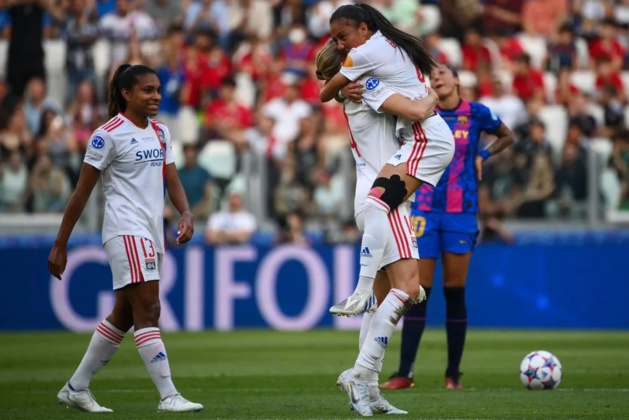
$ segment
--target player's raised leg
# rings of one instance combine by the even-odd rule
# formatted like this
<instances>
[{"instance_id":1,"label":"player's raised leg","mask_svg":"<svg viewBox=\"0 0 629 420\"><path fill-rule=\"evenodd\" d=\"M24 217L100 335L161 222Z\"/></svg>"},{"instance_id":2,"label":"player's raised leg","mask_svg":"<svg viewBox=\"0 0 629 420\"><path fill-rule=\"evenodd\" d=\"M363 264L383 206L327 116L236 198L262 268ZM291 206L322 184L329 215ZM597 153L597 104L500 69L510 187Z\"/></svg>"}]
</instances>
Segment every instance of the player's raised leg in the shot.
<instances>
[{"instance_id":1,"label":"player's raised leg","mask_svg":"<svg viewBox=\"0 0 629 420\"><path fill-rule=\"evenodd\" d=\"M112 412L113 410L100 406L89 389L91 379L97 373L108 363L118 350L126 332L133 326L133 314L130 306L122 293L118 291L116 295L115 305L110 315L98 325L92 337L85 354L75 373L59 392L58 396L59 402L70 407L89 412Z\"/></svg>"}]
</instances>

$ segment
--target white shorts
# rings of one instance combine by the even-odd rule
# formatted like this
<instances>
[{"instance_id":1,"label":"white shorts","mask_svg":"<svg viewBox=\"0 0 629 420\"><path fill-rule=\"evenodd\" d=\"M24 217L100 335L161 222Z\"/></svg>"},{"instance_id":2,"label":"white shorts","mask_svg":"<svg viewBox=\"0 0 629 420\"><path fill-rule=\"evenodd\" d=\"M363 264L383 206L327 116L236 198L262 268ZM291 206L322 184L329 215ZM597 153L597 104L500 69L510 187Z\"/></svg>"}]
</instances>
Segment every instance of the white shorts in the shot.
<instances>
[{"instance_id":1,"label":"white shorts","mask_svg":"<svg viewBox=\"0 0 629 420\"><path fill-rule=\"evenodd\" d=\"M117 290L129 285L148 281L159 280L159 272L163 258L162 254L155 251L154 243L149 239L136 236L123 235L117 236L107 241L104 246L112 272L113 278L113 289Z\"/></svg>"},{"instance_id":2,"label":"white shorts","mask_svg":"<svg viewBox=\"0 0 629 420\"><path fill-rule=\"evenodd\" d=\"M379 268L381 269L392 263L404 259L419 259L418 246L415 232L412 228L410 221L410 202L406 201L397 208L392 210L388 215L389 221L388 239ZM355 217L358 228L364 233L363 209L359 210Z\"/></svg>"},{"instance_id":3,"label":"white shorts","mask_svg":"<svg viewBox=\"0 0 629 420\"><path fill-rule=\"evenodd\" d=\"M420 123L416 123L409 127L401 129L398 133L402 142L400 149L391 157L387 163L396 166L402 163L407 163L406 173L434 187L436 185L454 156L455 144L451 130L445 121L438 115L433 115Z\"/></svg>"}]
</instances>

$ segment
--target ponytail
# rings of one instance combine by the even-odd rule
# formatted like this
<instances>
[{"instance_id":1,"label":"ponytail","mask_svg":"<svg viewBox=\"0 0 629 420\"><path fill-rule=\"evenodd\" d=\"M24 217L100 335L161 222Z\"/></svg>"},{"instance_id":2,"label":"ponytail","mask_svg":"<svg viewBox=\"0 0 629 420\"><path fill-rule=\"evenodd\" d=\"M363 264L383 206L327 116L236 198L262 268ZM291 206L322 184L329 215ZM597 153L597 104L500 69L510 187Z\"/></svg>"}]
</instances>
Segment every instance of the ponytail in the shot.
<instances>
[{"instance_id":1,"label":"ponytail","mask_svg":"<svg viewBox=\"0 0 629 420\"><path fill-rule=\"evenodd\" d=\"M408 54L412 61L423 74L429 76L433 69L437 67L436 63L422 41L418 38L408 34L394 27L392 23L380 12L376 8L363 3L354 5L345 5L338 8L332 15L330 19L330 23L343 18L356 22L356 26L364 22L370 30L374 32L379 31L387 38L392 41Z\"/></svg>"},{"instance_id":2,"label":"ponytail","mask_svg":"<svg viewBox=\"0 0 629 420\"><path fill-rule=\"evenodd\" d=\"M122 94L122 90L131 90L137 82L137 76L144 74L157 74L154 70L149 67L142 65L121 64L116 70L110 82L108 94L108 110L109 118L112 118L118 114L126 111L127 104L125 99Z\"/></svg>"}]
</instances>

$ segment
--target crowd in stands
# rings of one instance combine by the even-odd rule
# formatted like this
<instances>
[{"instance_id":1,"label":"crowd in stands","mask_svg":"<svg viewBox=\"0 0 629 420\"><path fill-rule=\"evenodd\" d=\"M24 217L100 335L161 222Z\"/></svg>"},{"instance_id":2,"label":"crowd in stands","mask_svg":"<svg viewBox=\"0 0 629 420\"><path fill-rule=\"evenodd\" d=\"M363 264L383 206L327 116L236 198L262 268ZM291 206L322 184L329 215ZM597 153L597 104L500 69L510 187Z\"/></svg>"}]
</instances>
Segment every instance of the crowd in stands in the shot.
<instances>
[{"instance_id":1,"label":"crowd in stands","mask_svg":"<svg viewBox=\"0 0 629 420\"><path fill-rule=\"evenodd\" d=\"M76 183L86 145L93 130L106 121L106 87L113 70L121 63L145 64L156 69L161 79L163 96L159 118L171 128L181 176L198 223L208 224L205 236L209 243L245 242L260 226L273 226L281 231L278 241L308 243L307 226L317 225L330 242L356 240L352 217L353 168L347 146L347 128L341 108L337 103L320 104L313 60L319 47L327 40L331 13L346 0L0 0L1 75L0 86L0 212L61 213ZM627 129L629 76L629 0L368 0L401 29L423 38L437 60L459 67L463 97L486 104L518 134L515 147L487 162L480 191L483 218L487 223L504 218L585 220L591 193L612 209L629 207L629 133ZM588 181L593 170L600 172L594 184Z\"/></svg>"}]
</instances>

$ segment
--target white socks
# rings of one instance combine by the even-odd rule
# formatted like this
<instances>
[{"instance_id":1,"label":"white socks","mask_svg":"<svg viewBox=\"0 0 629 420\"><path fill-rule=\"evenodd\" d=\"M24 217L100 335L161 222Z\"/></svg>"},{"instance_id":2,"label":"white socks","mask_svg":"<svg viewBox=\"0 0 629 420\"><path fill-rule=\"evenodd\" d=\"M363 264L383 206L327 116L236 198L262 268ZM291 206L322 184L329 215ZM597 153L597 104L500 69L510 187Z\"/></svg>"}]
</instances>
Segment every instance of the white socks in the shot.
<instances>
[{"instance_id":1,"label":"white socks","mask_svg":"<svg viewBox=\"0 0 629 420\"><path fill-rule=\"evenodd\" d=\"M389 208L386 204L376 197L368 196L364 203L364 232L362 238L360 256L360 271L359 287L367 287L367 284L361 285L363 277L370 279L371 283L367 288L372 289L374 280L379 269L388 240L389 236L390 226L388 218Z\"/></svg>"},{"instance_id":2,"label":"white socks","mask_svg":"<svg viewBox=\"0 0 629 420\"><path fill-rule=\"evenodd\" d=\"M145 328L135 331L134 336L136 346L154 383L157 388L162 400L177 393L177 391L172 381L170 369L167 354L161 336L159 328L152 327L150 328Z\"/></svg>"},{"instance_id":3,"label":"white socks","mask_svg":"<svg viewBox=\"0 0 629 420\"><path fill-rule=\"evenodd\" d=\"M378 380L378 375L381 369L385 350L389 342L397 324L403 315L408 309L412 305L412 301L406 293L398 289L391 289L384 301L381 303L370 322L368 332L360 348L360 352L353 370L353 374L356 379L364 381L373 382Z\"/></svg>"},{"instance_id":4,"label":"white socks","mask_svg":"<svg viewBox=\"0 0 629 420\"><path fill-rule=\"evenodd\" d=\"M120 344L124 337L125 332L118 329L106 320L102 320L95 331L88 346L87 350L80 364L69 382L71 389L78 391L89 387L91 378L106 365L120 347Z\"/></svg>"}]
</instances>

